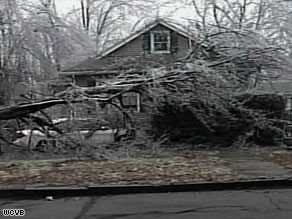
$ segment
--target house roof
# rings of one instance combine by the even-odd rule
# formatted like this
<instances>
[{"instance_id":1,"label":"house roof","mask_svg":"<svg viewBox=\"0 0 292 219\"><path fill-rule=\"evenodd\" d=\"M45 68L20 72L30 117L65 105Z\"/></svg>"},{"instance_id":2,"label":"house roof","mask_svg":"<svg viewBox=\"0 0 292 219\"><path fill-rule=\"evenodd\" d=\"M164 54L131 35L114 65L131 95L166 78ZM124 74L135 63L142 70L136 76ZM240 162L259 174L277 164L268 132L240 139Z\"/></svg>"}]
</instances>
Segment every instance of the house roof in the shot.
<instances>
[{"instance_id":1,"label":"house roof","mask_svg":"<svg viewBox=\"0 0 292 219\"><path fill-rule=\"evenodd\" d=\"M129 60L130 61L135 63L135 60L141 64L141 62L146 64L150 64L150 66L154 67L158 66L162 64L169 64L173 62L173 59L170 57L162 58L158 56L156 58L153 55L151 59L146 57L138 57L134 59L130 57L125 57L117 59L112 57L107 57L108 55L117 50L125 45L153 28L158 25L162 25L176 32L184 37L195 40L192 36L187 33L180 28L174 23L171 23L161 19L158 19L153 22L147 25L111 47L100 56L94 58L90 58L72 67L62 70L61 74L66 75L75 74L79 74L81 71L90 73L90 71L99 71L112 69L121 70L121 63L126 64L130 64ZM156 59L153 62L153 57Z\"/></svg>"},{"instance_id":2,"label":"house roof","mask_svg":"<svg viewBox=\"0 0 292 219\"><path fill-rule=\"evenodd\" d=\"M181 29L174 24L171 23L161 19L158 19L153 22L149 24L145 27L132 34L126 38L109 48L101 57L104 57L118 49L122 47L139 36L145 33L153 28L159 24L164 26L171 30L172 30L187 38L190 38L194 40L193 36L192 36Z\"/></svg>"},{"instance_id":3,"label":"house roof","mask_svg":"<svg viewBox=\"0 0 292 219\"><path fill-rule=\"evenodd\" d=\"M129 57L121 57L118 59L114 57L108 57L100 59L89 59L73 67L60 72L61 75L80 75L85 74L87 75L92 74L96 75L97 74L114 74L116 70L116 72L124 70L135 69L137 70L140 69L142 70L149 67L156 68L171 64L175 64L174 57L170 54L165 54L163 57L158 55L147 56Z\"/></svg>"}]
</instances>

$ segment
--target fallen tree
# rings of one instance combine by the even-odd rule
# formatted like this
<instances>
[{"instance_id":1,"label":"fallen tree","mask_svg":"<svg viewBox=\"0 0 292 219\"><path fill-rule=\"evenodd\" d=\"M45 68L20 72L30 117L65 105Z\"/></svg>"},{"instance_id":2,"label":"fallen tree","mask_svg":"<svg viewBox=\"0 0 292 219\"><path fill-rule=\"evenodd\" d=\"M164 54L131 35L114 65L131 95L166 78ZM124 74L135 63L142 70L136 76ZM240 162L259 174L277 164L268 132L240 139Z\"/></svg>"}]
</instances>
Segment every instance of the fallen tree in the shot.
<instances>
[{"instance_id":1,"label":"fallen tree","mask_svg":"<svg viewBox=\"0 0 292 219\"><path fill-rule=\"evenodd\" d=\"M0 109L0 120L7 120L14 119L18 119L32 113L34 113L53 106L56 105L61 104L65 104L68 102L67 101L60 99L46 99L48 100L43 100L31 103L28 103L12 106Z\"/></svg>"},{"instance_id":2,"label":"fallen tree","mask_svg":"<svg viewBox=\"0 0 292 219\"><path fill-rule=\"evenodd\" d=\"M269 78L278 75L270 73L282 68L285 58L278 47L265 46L251 47L233 47L221 46L217 41L211 42L206 46L206 42L204 39L201 44L196 44L192 53L185 59L179 60L169 66L160 67L155 69L155 76L151 67L145 66L141 71L141 66L136 66L140 73L143 69L143 74L139 74L133 75L133 70L131 70L131 77L127 77L127 73L123 73L114 81L108 81L103 84L94 87L84 88L69 83L65 84L68 89L57 94L48 99L25 103L0 109L0 120L22 119L26 119L27 115L38 112L55 105L80 103L90 101L112 105L119 110L131 125L134 129L131 118L123 108L120 97L127 92L134 92L141 93L149 98L149 103L154 109L158 109L162 103L166 103L178 108L185 109L193 114L203 130L209 130L210 133L214 132L214 124L218 124L218 117L227 118L231 121L235 122L240 120L230 110L239 109L244 112L248 110L248 115L256 117L259 114L251 109L247 109L237 100L231 97L234 93L247 90L264 78ZM251 78L255 79L255 83L250 86L249 82ZM130 68L133 69L133 63ZM124 69L128 66L123 66Z\"/></svg>"}]
</instances>

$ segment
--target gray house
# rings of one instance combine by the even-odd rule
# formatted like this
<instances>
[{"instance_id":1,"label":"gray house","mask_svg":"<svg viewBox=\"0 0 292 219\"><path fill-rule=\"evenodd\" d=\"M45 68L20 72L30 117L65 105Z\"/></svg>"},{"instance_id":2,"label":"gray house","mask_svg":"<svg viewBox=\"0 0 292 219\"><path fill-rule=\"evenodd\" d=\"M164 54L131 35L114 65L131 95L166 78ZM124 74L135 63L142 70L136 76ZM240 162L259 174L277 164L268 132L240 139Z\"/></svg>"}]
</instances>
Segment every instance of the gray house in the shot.
<instances>
[{"instance_id":1,"label":"gray house","mask_svg":"<svg viewBox=\"0 0 292 219\"><path fill-rule=\"evenodd\" d=\"M110 48L103 54L97 57L88 59L72 67L64 69L59 75L72 77L77 85L86 87L95 86L99 80L108 79L115 77L123 70L128 70L132 67L138 67L142 65L155 68L174 63L178 59L188 55L194 41L192 37L175 26L163 20L159 19L132 34L125 39Z\"/></svg>"},{"instance_id":2,"label":"gray house","mask_svg":"<svg viewBox=\"0 0 292 219\"><path fill-rule=\"evenodd\" d=\"M84 87L92 87L97 85L101 82L115 80L116 77L124 73L133 74L138 74L147 69L153 69L166 66L169 68L175 67L176 61L188 55L195 41L194 38L177 26L173 24L160 19L149 24L108 49L105 53L97 57L88 59L72 67L67 68L60 72L60 76L70 78L77 86ZM147 117L147 104L144 104L143 97L136 93L128 93L123 96L123 101L125 108L135 113L135 117L139 117L138 121L141 125L141 121ZM97 106L92 106L92 109L87 111L83 109L81 111L84 115L77 114L76 116L90 116L90 114L97 110Z\"/></svg>"}]
</instances>

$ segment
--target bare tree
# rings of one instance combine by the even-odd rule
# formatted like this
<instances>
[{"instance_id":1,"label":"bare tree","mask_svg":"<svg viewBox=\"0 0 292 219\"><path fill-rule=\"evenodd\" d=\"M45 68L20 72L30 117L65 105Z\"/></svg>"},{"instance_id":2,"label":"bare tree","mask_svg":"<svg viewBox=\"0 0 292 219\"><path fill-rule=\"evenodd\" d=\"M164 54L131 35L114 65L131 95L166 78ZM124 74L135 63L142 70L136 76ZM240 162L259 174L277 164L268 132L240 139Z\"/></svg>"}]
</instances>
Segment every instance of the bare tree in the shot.
<instances>
[{"instance_id":1,"label":"bare tree","mask_svg":"<svg viewBox=\"0 0 292 219\"><path fill-rule=\"evenodd\" d=\"M83 29L91 36L94 41L96 46L96 50L97 54L102 53L106 48L110 46L115 42L127 36L127 35L143 25L145 21L154 20L160 8L164 5L167 5L172 1L162 0L159 5L156 1L150 0L145 1L137 0L132 1L120 0L115 1L111 0L80 0L80 10L79 17L81 18L82 24Z\"/></svg>"}]
</instances>

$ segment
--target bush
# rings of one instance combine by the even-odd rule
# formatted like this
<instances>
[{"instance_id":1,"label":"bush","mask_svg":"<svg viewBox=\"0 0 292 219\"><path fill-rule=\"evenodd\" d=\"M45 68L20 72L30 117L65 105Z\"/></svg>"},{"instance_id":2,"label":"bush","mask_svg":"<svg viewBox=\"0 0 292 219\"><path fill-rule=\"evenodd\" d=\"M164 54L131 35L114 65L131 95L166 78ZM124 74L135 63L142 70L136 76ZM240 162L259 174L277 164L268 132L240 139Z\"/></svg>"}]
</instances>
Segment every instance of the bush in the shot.
<instances>
[{"instance_id":1,"label":"bush","mask_svg":"<svg viewBox=\"0 0 292 219\"><path fill-rule=\"evenodd\" d=\"M162 104L158 113L152 116L152 124L156 139L167 133L170 141L173 142L194 144L211 143L222 146L230 146L240 138L244 137L248 141L261 145L273 145L275 137L281 136L281 123L277 122L277 119L280 119L285 106L285 102L282 96L273 94L259 95L253 95L250 94L238 96L232 100L239 104L232 104L228 109L228 113L221 110L205 104L200 104L200 108L206 116L206 122L202 122L196 113L196 106L181 107L167 103Z\"/></svg>"},{"instance_id":2,"label":"bush","mask_svg":"<svg viewBox=\"0 0 292 219\"><path fill-rule=\"evenodd\" d=\"M175 142L196 144L200 144L207 141L207 137L209 132L204 126L189 109L175 106L173 105L165 104L159 109L159 113L152 115L152 125L156 139L160 137L165 134L168 134L170 141Z\"/></svg>"}]
</instances>

